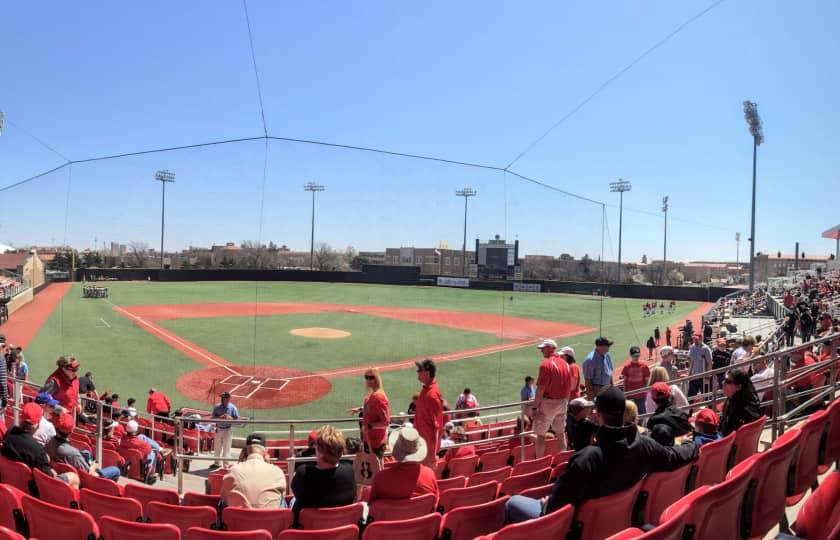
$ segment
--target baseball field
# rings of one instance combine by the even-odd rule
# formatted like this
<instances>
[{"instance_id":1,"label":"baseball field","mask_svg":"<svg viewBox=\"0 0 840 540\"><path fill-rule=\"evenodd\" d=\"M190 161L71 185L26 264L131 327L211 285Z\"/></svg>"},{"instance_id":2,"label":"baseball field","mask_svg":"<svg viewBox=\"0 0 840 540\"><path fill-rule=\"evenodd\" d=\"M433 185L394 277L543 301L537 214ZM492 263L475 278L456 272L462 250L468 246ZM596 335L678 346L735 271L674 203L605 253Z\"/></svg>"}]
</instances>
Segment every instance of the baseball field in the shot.
<instances>
[{"instance_id":1,"label":"baseball field","mask_svg":"<svg viewBox=\"0 0 840 540\"><path fill-rule=\"evenodd\" d=\"M41 382L54 368L55 359L62 353L74 353L83 365L79 374L92 370L97 389L118 392L121 404L133 396L142 408L151 385L171 395L174 406L208 407L224 389L231 392L242 413L257 418L303 418L343 416L346 409L359 404L363 393L362 371L369 365L380 366L393 412L404 411L418 388L413 360L429 356L439 361L438 380L445 398L452 404L464 387L470 387L483 405L517 400L524 375L535 375L540 356L534 345L539 338L552 337L575 349L580 363L600 332L614 340L613 356L616 366L624 362L630 345L643 346L655 326L675 328L687 318L697 318L706 305L679 301L676 312L643 319L641 301L587 296L468 290L450 288L284 282L248 282L142 283L110 282L108 299L82 299L81 284L53 284L17 314L17 323L4 328L9 339L24 344L33 382Z\"/></svg>"}]
</instances>

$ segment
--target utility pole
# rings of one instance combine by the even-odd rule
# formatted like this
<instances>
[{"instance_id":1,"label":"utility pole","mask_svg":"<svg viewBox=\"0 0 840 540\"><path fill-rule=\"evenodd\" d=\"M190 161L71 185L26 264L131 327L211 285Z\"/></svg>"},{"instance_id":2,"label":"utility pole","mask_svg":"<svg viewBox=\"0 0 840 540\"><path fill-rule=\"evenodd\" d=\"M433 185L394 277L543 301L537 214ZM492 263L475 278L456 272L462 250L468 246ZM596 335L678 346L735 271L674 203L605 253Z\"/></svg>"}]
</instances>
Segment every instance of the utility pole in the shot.
<instances>
[{"instance_id":1,"label":"utility pole","mask_svg":"<svg viewBox=\"0 0 840 540\"><path fill-rule=\"evenodd\" d=\"M304 190L312 193L311 227L311 237L310 260L310 270L314 270L314 236L315 214L315 193L320 192L325 190L325 186L314 182L309 182L304 186Z\"/></svg>"},{"instance_id":2,"label":"utility pole","mask_svg":"<svg viewBox=\"0 0 840 540\"><path fill-rule=\"evenodd\" d=\"M464 199L464 225L462 251L462 276L466 276L466 246L467 224L467 205L469 197L477 196L477 191L470 187L466 187L460 190L456 190L456 196L463 197Z\"/></svg>"},{"instance_id":3,"label":"utility pole","mask_svg":"<svg viewBox=\"0 0 840 540\"><path fill-rule=\"evenodd\" d=\"M665 284L667 276L667 225L668 207L669 197L665 196L662 200L662 211L664 215L664 230L663 253L663 267L662 284Z\"/></svg>"},{"instance_id":4,"label":"utility pole","mask_svg":"<svg viewBox=\"0 0 840 540\"><path fill-rule=\"evenodd\" d=\"M631 191L632 187L631 183L620 178L617 182L610 183L610 192L620 192L620 214L619 233L618 256L618 283L621 283L621 272L622 238L623 214L623 193Z\"/></svg>"},{"instance_id":5,"label":"utility pole","mask_svg":"<svg viewBox=\"0 0 840 540\"><path fill-rule=\"evenodd\" d=\"M161 221L161 235L160 258L160 270L164 270L164 242L165 220L165 187L167 183L174 183L175 174L168 170L158 170L155 174L155 180L161 182L162 190Z\"/></svg>"},{"instance_id":6,"label":"utility pole","mask_svg":"<svg viewBox=\"0 0 840 540\"><path fill-rule=\"evenodd\" d=\"M763 129L762 122L757 111L757 104L749 101L743 101L744 115L749 127L749 131L753 138L753 158L752 191L751 229L750 238L750 259L749 282L749 290L753 292L755 281L755 224L756 202L756 181L757 159L757 147L764 142Z\"/></svg>"}]
</instances>

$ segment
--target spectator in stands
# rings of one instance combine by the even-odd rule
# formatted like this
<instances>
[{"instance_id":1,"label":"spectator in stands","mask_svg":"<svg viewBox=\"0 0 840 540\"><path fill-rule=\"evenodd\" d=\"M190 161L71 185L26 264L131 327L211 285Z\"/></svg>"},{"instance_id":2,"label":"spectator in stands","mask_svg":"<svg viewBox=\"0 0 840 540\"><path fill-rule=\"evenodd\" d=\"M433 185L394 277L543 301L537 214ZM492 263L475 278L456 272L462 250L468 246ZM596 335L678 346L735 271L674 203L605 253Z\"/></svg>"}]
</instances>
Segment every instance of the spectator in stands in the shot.
<instances>
[{"instance_id":1,"label":"spectator in stands","mask_svg":"<svg viewBox=\"0 0 840 540\"><path fill-rule=\"evenodd\" d=\"M20 423L6 433L3 440L2 455L11 460L25 463L29 467L38 469L50 476L55 477L78 489L80 484L78 475L74 473L64 473L59 475L49 466L49 457L43 447L32 436L40 422L43 414L41 407L37 403L30 402L23 406L20 415Z\"/></svg>"},{"instance_id":2,"label":"spectator in stands","mask_svg":"<svg viewBox=\"0 0 840 540\"><path fill-rule=\"evenodd\" d=\"M656 366L651 371L651 375L648 381L648 386L651 387L658 382L669 383L670 378L666 369L662 366ZM678 407L688 407L688 401L681 389L676 385L669 385L671 398L674 405ZM645 410L651 412L655 411L657 406L651 389L647 394L645 400Z\"/></svg>"},{"instance_id":3,"label":"spectator in stands","mask_svg":"<svg viewBox=\"0 0 840 540\"><path fill-rule=\"evenodd\" d=\"M719 369L724 368L730 365L731 357L731 353L727 348L726 339L720 338L716 342L716 346L712 353L712 363L713 369ZM717 382L717 387L721 389L725 376L725 372L721 372L715 375Z\"/></svg>"},{"instance_id":4,"label":"spectator in stands","mask_svg":"<svg viewBox=\"0 0 840 540\"><path fill-rule=\"evenodd\" d=\"M759 392L768 389L773 386L774 371L774 367L768 363L764 358L756 361L753 365L754 373L750 378L756 391Z\"/></svg>"},{"instance_id":5,"label":"spectator in stands","mask_svg":"<svg viewBox=\"0 0 840 540\"><path fill-rule=\"evenodd\" d=\"M412 397L411 401L407 409L407 415L411 416L410 420L414 421L413 420L413 415L415 414L416 408L417 398L418 400L420 393L416 393L411 396Z\"/></svg>"},{"instance_id":6,"label":"spectator in stands","mask_svg":"<svg viewBox=\"0 0 840 540\"><path fill-rule=\"evenodd\" d=\"M8 387L8 378L7 369L5 361L1 361L0 364L0 405L1 405L0 409L4 409L7 405L9 400Z\"/></svg>"},{"instance_id":7,"label":"spectator in stands","mask_svg":"<svg viewBox=\"0 0 840 540\"><path fill-rule=\"evenodd\" d=\"M383 387L380 372L378 368L371 366L365 371L364 376L366 392L362 406L350 409L349 413L360 415L360 429L363 445L361 451L356 454L357 463L354 463L357 484L371 484L373 477L383 468L383 460L387 438L387 431L390 424L390 414L389 401Z\"/></svg>"},{"instance_id":8,"label":"spectator in stands","mask_svg":"<svg viewBox=\"0 0 840 540\"><path fill-rule=\"evenodd\" d=\"M580 397L570 401L568 412L565 432L568 442L567 447L572 450L579 450L591 444L594 436L598 429L598 424L592 420L595 403L584 398Z\"/></svg>"},{"instance_id":9,"label":"spectator in stands","mask_svg":"<svg viewBox=\"0 0 840 540\"><path fill-rule=\"evenodd\" d=\"M792 311L786 314L782 325L785 341L785 346L789 347L793 345L796 329L798 317L795 311Z\"/></svg>"},{"instance_id":10,"label":"spectator in stands","mask_svg":"<svg viewBox=\"0 0 840 540\"><path fill-rule=\"evenodd\" d=\"M159 391L155 388L150 388L148 394L146 408L146 412L156 416L169 417L171 409L171 402L168 396L163 392Z\"/></svg>"},{"instance_id":11,"label":"spectator in stands","mask_svg":"<svg viewBox=\"0 0 840 540\"><path fill-rule=\"evenodd\" d=\"M609 350L613 342L605 337L601 336L596 339L594 350L590 352L584 360L582 368L586 389L586 398L592 401L603 388L612 384L612 378L613 366L609 352Z\"/></svg>"},{"instance_id":12,"label":"spectator in stands","mask_svg":"<svg viewBox=\"0 0 840 540\"><path fill-rule=\"evenodd\" d=\"M145 457L146 473L145 482L151 485L155 483L155 475L156 453L161 451L160 445L155 441L142 434L139 434L139 425L135 420L131 420L126 424L125 431L125 435L121 440L119 448L124 451L131 450L137 450Z\"/></svg>"},{"instance_id":13,"label":"spectator in stands","mask_svg":"<svg viewBox=\"0 0 840 540\"><path fill-rule=\"evenodd\" d=\"M603 390L596 399L596 415L601 425L597 434L597 442L579 451L571 457L565 472L558 477L554 485L551 495L541 500L515 495L506 504L506 522L519 522L552 512L567 504L578 506L586 500L605 496L622 491L634 485L648 473L674 470L693 461L697 456L697 447L691 442L673 447L665 447L638 433L636 426L623 423L626 399L623 392L614 386Z\"/></svg>"},{"instance_id":14,"label":"spectator in stands","mask_svg":"<svg viewBox=\"0 0 840 540\"><path fill-rule=\"evenodd\" d=\"M720 433L725 436L739 428L743 425L758 419L761 415L760 403L757 394L747 373L739 368L734 368L727 372L723 388L726 398L720 420Z\"/></svg>"},{"instance_id":15,"label":"spectator in stands","mask_svg":"<svg viewBox=\"0 0 840 540\"><path fill-rule=\"evenodd\" d=\"M800 332L802 343L809 341L815 330L815 322L813 317L810 312L810 307L801 310L799 316Z\"/></svg>"},{"instance_id":16,"label":"spectator in stands","mask_svg":"<svg viewBox=\"0 0 840 540\"><path fill-rule=\"evenodd\" d=\"M391 444L393 457L397 460L396 464L382 471L375 477L369 498L369 503L382 499L405 499L430 493L439 496L439 490L434 470L422 464L428 449L423 439L413 427L402 427L399 431L391 433Z\"/></svg>"},{"instance_id":17,"label":"spectator in stands","mask_svg":"<svg viewBox=\"0 0 840 540\"><path fill-rule=\"evenodd\" d=\"M80 364L78 360L72 356L60 356L56 363L57 368L46 380L41 390L48 393L62 405L66 410L74 413L80 411L79 402L79 381L77 375Z\"/></svg>"},{"instance_id":18,"label":"spectator in stands","mask_svg":"<svg viewBox=\"0 0 840 540\"><path fill-rule=\"evenodd\" d=\"M478 401L474 394L472 393L470 388L465 388L459 396L456 401L455 409L458 410L474 409L480 406Z\"/></svg>"},{"instance_id":19,"label":"spectator in stands","mask_svg":"<svg viewBox=\"0 0 840 540\"><path fill-rule=\"evenodd\" d=\"M669 345L666 345L660 349L660 361L657 365L665 369L668 375L669 379L675 379L680 378L676 364L676 354L674 348Z\"/></svg>"},{"instance_id":20,"label":"spectator in stands","mask_svg":"<svg viewBox=\"0 0 840 540\"><path fill-rule=\"evenodd\" d=\"M444 477L448 477L448 466L452 459L472 456L476 454L476 449L474 445L465 445L451 448L445 452L443 459L445 464L444 473ZM454 444L462 444L467 442L468 438L465 429L461 426L454 426L450 434L450 438Z\"/></svg>"},{"instance_id":21,"label":"spectator in stands","mask_svg":"<svg viewBox=\"0 0 840 540\"><path fill-rule=\"evenodd\" d=\"M713 410L706 408L700 408L691 420L694 425L694 429L692 439L696 444L699 447L709 442L712 442L721 438L718 428L720 423L719 417Z\"/></svg>"},{"instance_id":22,"label":"spectator in stands","mask_svg":"<svg viewBox=\"0 0 840 540\"><path fill-rule=\"evenodd\" d=\"M711 349L703 341L703 336L698 332L693 335L693 342L689 349L689 356L690 362L689 375L698 375L711 370L713 366ZM698 394L704 391L704 384L707 378L701 377L689 381L688 397L690 397Z\"/></svg>"},{"instance_id":23,"label":"spectator in stands","mask_svg":"<svg viewBox=\"0 0 840 540\"><path fill-rule=\"evenodd\" d=\"M15 355L14 360L10 374L13 374L14 378L24 381L29 381L29 369L28 365L25 361L22 351Z\"/></svg>"},{"instance_id":24,"label":"spectator in stands","mask_svg":"<svg viewBox=\"0 0 840 540\"><path fill-rule=\"evenodd\" d=\"M414 419L414 426L425 441L428 449L424 464L435 468L443 427L445 423L443 415L443 400L436 381L436 366L433 360L426 359L421 362L416 362L417 376L423 387L416 402L416 407Z\"/></svg>"},{"instance_id":25,"label":"spectator in stands","mask_svg":"<svg viewBox=\"0 0 840 540\"><path fill-rule=\"evenodd\" d=\"M217 458L227 458L231 457L232 436L231 431L232 424L229 422L218 422L216 425L214 443L214 456ZM231 394L225 390L220 396L220 403L213 408L211 416L216 419L238 419L239 415L237 407L230 402ZM224 464L220 459L209 466L209 470L215 470Z\"/></svg>"},{"instance_id":26,"label":"spectator in stands","mask_svg":"<svg viewBox=\"0 0 840 540\"><path fill-rule=\"evenodd\" d=\"M807 391L821 385L824 379L824 372L820 371L816 371L803 376L802 375L790 385L788 393L795 394ZM798 369L813 365L819 361L815 354L810 350L800 350L790 354L793 361L792 369ZM808 395L797 397L791 399L788 405L789 409L797 406L805 402L813 396Z\"/></svg>"},{"instance_id":27,"label":"spectator in stands","mask_svg":"<svg viewBox=\"0 0 840 540\"><path fill-rule=\"evenodd\" d=\"M115 466L100 468L98 463L92 460L91 454L86 450L80 451L69 443L69 437L74 428L72 415L62 414L55 420L56 436L46 444L45 449L52 461L71 465L78 470L82 470L117 482L120 476L120 469Z\"/></svg>"},{"instance_id":28,"label":"spectator in stands","mask_svg":"<svg viewBox=\"0 0 840 540\"><path fill-rule=\"evenodd\" d=\"M118 446L125 433L125 430L121 424L112 419L103 419L103 440L111 441Z\"/></svg>"},{"instance_id":29,"label":"spectator in stands","mask_svg":"<svg viewBox=\"0 0 840 540\"><path fill-rule=\"evenodd\" d=\"M691 426L688 420L688 414L684 411L675 406L670 386L665 382L658 382L652 385L650 394L656 406L647 422L647 427L652 438L661 444L667 446L673 446L675 438L691 432Z\"/></svg>"},{"instance_id":30,"label":"spectator in stands","mask_svg":"<svg viewBox=\"0 0 840 540\"><path fill-rule=\"evenodd\" d=\"M748 360L752 357L755 344L755 339L751 336L745 336L742 341L740 346L733 351L731 361L731 365Z\"/></svg>"},{"instance_id":31,"label":"spectator in stands","mask_svg":"<svg viewBox=\"0 0 840 540\"><path fill-rule=\"evenodd\" d=\"M646 383L650 376L650 370L646 364L640 361L640 350L638 346L634 346L629 349L631 361L624 365L621 372L621 376L624 386L624 391L628 393L645 387ZM635 403L640 413L645 415L645 394L643 393L628 398Z\"/></svg>"},{"instance_id":32,"label":"spectator in stands","mask_svg":"<svg viewBox=\"0 0 840 540\"><path fill-rule=\"evenodd\" d=\"M636 425L640 432L644 429L638 425L638 419L639 413L638 408L635 402L629 399L625 402L625 411L623 420L625 425L626 424Z\"/></svg>"},{"instance_id":33,"label":"spectator in stands","mask_svg":"<svg viewBox=\"0 0 840 540\"><path fill-rule=\"evenodd\" d=\"M121 409L120 413L122 416L129 417L133 418L137 416L136 405L136 399L132 397L129 397L124 408Z\"/></svg>"},{"instance_id":34,"label":"spectator in stands","mask_svg":"<svg viewBox=\"0 0 840 540\"><path fill-rule=\"evenodd\" d=\"M95 392L96 390L95 385L93 380L93 376L92 372L88 371L83 376L79 378L79 393L86 395L90 392Z\"/></svg>"},{"instance_id":35,"label":"spectator in stands","mask_svg":"<svg viewBox=\"0 0 840 540\"><path fill-rule=\"evenodd\" d=\"M520 390L520 401L531 401L535 398L536 389L534 383L534 378L529 375L525 377L523 386ZM530 418L532 405L528 404L522 404L522 414Z\"/></svg>"},{"instance_id":36,"label":"spectator in stands","mask_svg":"<svg viewBox=\"0 0 840 540\"><path fill-rule=\"evenodd\" d=\"M535 444L536 458L544 456L546 434L551 427L555 434L563 434L565 430L566 417L570 394L573 383L568 363L556 353L557 346L555 340L545 339L536 346L544 357L539 367L537 382L537 389L533 407L532 427L537 437ZM565 450L565 440L562 436L558 436L558 450Z\"/></svg>"},{"instance_id":37,"label":"spectator in stands","mask_svg":"<svg viewBox=\"0 0 840 540\"><path fill-rule=\"evenodd\" d=\"M569 366L569 369L572 381L572 385L569 397L570 400L580 397L580 368L576 363L575 356L575 352L573 348L568 346L565 346L560 349L560 355L565 359Z\"/></svg>"},{"instance_id":38,"label":"spectator in stands","mask_svg":"<svg viewBox=\"0 0 840 540\"><path fill-rule=\"evenodd\" d=\"M345 439L341 431L330 425L325 425L319 430L315 445L316 451L316 462L303 464L297 468L291 483L291 488L294 495L293 508L296 518L302 508L322 508L343 506L353 503L356 493L354 472L351 464L340 460L345 447Z\"/></svg>"},{"instance_id":39,"label":"spectator in stands","mask_svg":"<svg viewBox=\"0 0 840 540\"><path fill-rule=\"evenodd\" d=\"M35 402L42 408L42 413L38 426L32 437L43 447L57 434L51 418L53 416L58 416L55 412L57 407L60 407L59 402L46 392L40 392L36 395Z\"/></svg>"},{"instance_id":40,"label":"spectator in stands","mask_svg":"<svg viewBox=\"0 0 840 540\"><path fill-rule=\"evenodd\" d=\"M282 469L273 465L269 461L265 438L262 434L252 433L246 439L237 464L233 465L223 479L220 494L222 505L234 507L258 509L273 509L286 507L284 496L286 489L286 479Z\"/></svg>"}]
</instances>

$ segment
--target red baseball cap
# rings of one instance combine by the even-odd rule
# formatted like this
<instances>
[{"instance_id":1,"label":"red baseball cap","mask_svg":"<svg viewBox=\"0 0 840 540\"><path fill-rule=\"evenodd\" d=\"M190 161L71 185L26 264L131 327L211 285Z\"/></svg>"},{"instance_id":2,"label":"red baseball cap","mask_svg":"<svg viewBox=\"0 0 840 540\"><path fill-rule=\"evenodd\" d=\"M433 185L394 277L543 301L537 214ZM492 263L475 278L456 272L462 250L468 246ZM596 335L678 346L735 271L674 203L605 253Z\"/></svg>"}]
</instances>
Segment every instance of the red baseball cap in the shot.
<instances>
[{"instance_id":1,"label":"red baseball cap","mask_svg":"<svg viewBox=\"0 0 840 540\"><path fill-rule=\"evenodd\" d=\"M69 434L73 432L74 422L72 416L68 414L62 414L54 421L54 425L57 431L65 434Z\"/></svg>"},{"instance_id":2,"label":"red baseball cap","mask_svg":"<svg viewBox=\"0 0 840 540\"><path fill-rule=\"evenodd\" d=\"M718 415L712 410L708 408L701 408L691 419L693 423L699 422L713 425L718 426L720 422Z\"/></svg>"},{"instance_id":3,"label":"red baseball cap","mask_svg":"<svg viewBox=\"0 0 840 540\"><path fill-rule=\"evenodd\" d=\"M664 382L657 382L652 386L651 391L651 397L655 400L671 397L671 390L668 384Z\"/></svg>"},{"instance_id":4,"label":"red baseball cap","mask_svg":"<svg viewBox=\"0 0 840 540\"><path fill-rule=\"evenodd\" d=\"M694 333L693 336L693 337L697 339L701 339L703 338L702 334L698 333Z\"/></svg>"},{"instance_id":5,"label":"red baseball cap","mask_svg":"<svg viewBox=\"0 0 840 540\"><path fill-rule=\"evenodd\" d=\"M320 430L319 429L315 429L311 431L310 431L308 435L308 441L314 443L317 439Z\"/></svg>"},{"instance_id":6,"label":"red baseball cap","mask_svg":"<svg viewBox=\"0 0 840 540\"><path fill-rule=\"evenodd\" d=\"M29 402L22 407L20 419L22 424L38 425L43 415L42 407L34 402Z\"/></svg>"}]
</instances>

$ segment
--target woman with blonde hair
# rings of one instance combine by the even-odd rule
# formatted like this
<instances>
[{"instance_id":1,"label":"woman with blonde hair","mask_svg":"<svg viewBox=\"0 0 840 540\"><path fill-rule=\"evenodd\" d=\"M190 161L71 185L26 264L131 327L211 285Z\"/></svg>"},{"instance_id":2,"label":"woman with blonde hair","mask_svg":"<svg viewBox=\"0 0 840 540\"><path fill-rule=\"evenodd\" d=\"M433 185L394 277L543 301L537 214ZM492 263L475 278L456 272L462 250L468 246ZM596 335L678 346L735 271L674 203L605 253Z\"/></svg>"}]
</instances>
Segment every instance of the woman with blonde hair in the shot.
<instances>
[{"instance_id":1,"label":"woman with blonde hair","mask_svg":"<svg viewBox=\"0 0 840 540\"><path fill-rule=\"evenodd\" d=\"M368 485L372 483L374 477L382 468L385 449L387 441L387 433L390 421L389 401L384 391L380 372L377 367L371 366L364 371L365 386L367 391L362 406L347 410L351 414L360 414L360 431L363 444L354 461L354 469L356 473L356 480L359 485Z\"/></svg>"},{"instance_id":2,"label":"woman with blonde hair","mask_svg":"<svg viewBox=\"0 0 840 540\"><path fill-rule=\"evenodd\" d=\"M648 383L649 387L658 382L668 383L670 380L667 370L661 366L656 366L651 369L651 374ZM671 390L672 401L675 406L680 407L684 407L688 406L688 402L684 394L677 385L669 385ZM652 412L657 409L657 405L652 396L650 389L645 396L646 411Z\"/></svg>"}]
</instances>

